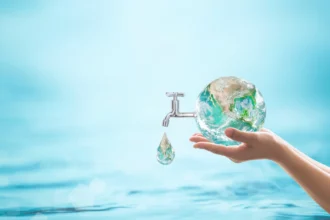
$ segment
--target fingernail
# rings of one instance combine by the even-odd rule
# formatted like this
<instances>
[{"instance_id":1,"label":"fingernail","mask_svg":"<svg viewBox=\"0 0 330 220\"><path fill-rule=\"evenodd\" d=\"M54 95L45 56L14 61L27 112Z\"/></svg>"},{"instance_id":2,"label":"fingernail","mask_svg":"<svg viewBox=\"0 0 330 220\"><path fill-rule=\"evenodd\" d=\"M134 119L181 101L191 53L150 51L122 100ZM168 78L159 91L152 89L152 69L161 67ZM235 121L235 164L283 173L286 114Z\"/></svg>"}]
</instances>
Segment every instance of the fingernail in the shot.
<instances>
[{"instance_id":1,"label":"fingernail","mask_svg":"<svg viewBox=\"0 0 330 220\"><path fill-rule=\"evenodd\" d=\"M225 130L225 132L226 136L230 137L234 136L233 135L234 130L231 128L229 128Z\"/></svg>"}]
</instances>

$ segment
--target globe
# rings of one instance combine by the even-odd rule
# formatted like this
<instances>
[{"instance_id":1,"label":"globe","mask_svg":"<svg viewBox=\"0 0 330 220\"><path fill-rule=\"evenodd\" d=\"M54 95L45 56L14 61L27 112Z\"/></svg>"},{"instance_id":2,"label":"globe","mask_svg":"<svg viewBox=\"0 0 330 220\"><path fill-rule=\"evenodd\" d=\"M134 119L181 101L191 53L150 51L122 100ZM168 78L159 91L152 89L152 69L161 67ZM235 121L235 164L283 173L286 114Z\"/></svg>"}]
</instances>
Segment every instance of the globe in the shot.
<instances>
[{"instance_id":1,"label":"globe","mask_svg":"<svg viewBox=\"0 0 330 220\"><path fill-rule=\"evenodd\" d=\"M255 85L243 79L231 76L219 78L213 81L208 85L205 88L199 95L196 104L196 119L197 125L200 131L208 140L218 144L221 144L226 146L239 144L239 142L234 141L226 136L224 132L227 128L232 127L244 131L254 132L260 130L264 123L266 115L266 106L262 95Z\"/></svg>"}]
</instances>

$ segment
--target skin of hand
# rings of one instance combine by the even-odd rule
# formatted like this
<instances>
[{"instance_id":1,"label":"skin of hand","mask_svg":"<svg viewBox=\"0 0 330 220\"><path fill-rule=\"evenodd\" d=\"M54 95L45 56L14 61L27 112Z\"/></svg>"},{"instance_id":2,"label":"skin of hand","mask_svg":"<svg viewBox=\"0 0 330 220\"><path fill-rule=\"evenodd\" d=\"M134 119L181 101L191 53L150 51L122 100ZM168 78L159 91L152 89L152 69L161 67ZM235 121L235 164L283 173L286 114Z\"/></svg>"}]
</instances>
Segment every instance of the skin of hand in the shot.
<instances>
[{"instance_id":1,"label":"skin of hand","mask_svg":"<svg viewBox=\"0 0 330 220\"><path fill-rule=\"evenodd\" d=\"M295 179L300 186L322 207L330 214L330 168L316 161L299 151L268 129L262 129L258 132L244 132L233 128L229 128L224 131L227 137L242 143L237 146L225 146L212 143L200 134L198 133L193 135L190 139L190 141L195 142L194 147L199 149L203 149L212 152L212 153L224 156L236 163L252 160L263 159L268 159L273 161L282 167L291 177Z\"/></svg>"},{"instance_id":2,"label":"skin of hand","mask_svg":"<svg viewBox=\"0 0 330 220\"><path fill-rule=\"evenodd\" d=\"M270 131L266 129L263 129L259 132L246 132L240 131L236 129L228 128L225 132L226 136L232 139L243 143L237 146L232 146L228 147L212 143L200 134L194 134L189 140L196 143L194 146L195 148L204 149L216 154L228 157L230 159L234 162L238 163L250 160L263 159L267 159L275 161L279 159L281 151L278 146L281 146L283 141Z\"/></svg>"}]
</instances>

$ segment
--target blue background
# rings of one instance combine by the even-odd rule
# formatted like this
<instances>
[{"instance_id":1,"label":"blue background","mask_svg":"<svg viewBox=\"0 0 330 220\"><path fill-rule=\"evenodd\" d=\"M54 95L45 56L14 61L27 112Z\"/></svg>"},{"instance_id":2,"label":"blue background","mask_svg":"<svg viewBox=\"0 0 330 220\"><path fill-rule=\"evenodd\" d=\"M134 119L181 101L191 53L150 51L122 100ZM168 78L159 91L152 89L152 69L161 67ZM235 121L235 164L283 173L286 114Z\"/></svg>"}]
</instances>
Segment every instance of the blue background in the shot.
<instances>
[{"instance_id":1,"label":"blue background","mask_svg":"<svg viewBox=\"0 0 330 220\"><path fill-rule=\"evenodd\" d=\"M264 96L267 108L266 127L277 133L296 147L321 162L330 165L329 135L330 51L330 1L154 1L150 0L130 1L84 1L0 0L0 214L37 219L111 218L120 219L182 219L219 218L232 219L241 218L252 219L327 216L277 165L267 161L256 161L235 165L227 159L194 149L188 139L197 129L194 119L171 119L168 129L161 126L162 120L170 110L170 99L164 95L169 91L183 92L187 95L180 102L182 111L193 111L197 96L209 82L219 77L231 75L241 77L255 84ZM176 151L176 158L170 166L162 166L156 162L156 149L165 131ZM67 215L59 214L61 209Z\"/></svg>"}]
</instances>

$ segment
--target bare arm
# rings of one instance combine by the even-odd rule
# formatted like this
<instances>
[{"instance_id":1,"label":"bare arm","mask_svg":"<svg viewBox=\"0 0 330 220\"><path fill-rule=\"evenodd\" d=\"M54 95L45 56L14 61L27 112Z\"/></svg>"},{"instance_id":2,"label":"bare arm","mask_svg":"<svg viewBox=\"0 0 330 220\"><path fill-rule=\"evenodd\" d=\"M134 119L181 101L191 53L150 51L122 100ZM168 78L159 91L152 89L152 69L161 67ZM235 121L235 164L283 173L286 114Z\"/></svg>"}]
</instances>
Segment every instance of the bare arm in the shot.
<instances>
[{"instance_id":1,"label":"bare arm","mask_svg":"<svg viewBox=\"0 0 330 220\"><path fill-rule=\"evenodd\" d=\"M294 150L302 157L315 165L324 171L328 173L330 173L330 167L328 167L325 165L313 159L297 149L293 147L292 146L292 150ZM276 135L276 134L271 131L267 129L262 129L262 131L273 135L273 136L277 138L276 139L280 140L281 138ZM285 143L283 144L289 145L288 143L283 140L281 141Z\"/></svg>"},{"instance_id":2,"label":"bare arm","mask_svg":"<svg viewBox=\"0 0 330 220\"><path fill-rule=\"evenodd\" d=\"M276 161L292 178L296 180L298 184L302 186L311 197L323 208L330 214L330 174L325 171L310 160L303 156L297 150L290 146L284 144L283 149L283 156Z\"/></svg>"},{"instance_id":3,"label":"bare arm","mask_svg":"<svg viewBox=\"0 0 330 220\"><path fill-rule=\"evenodd\" d=\"M310 157L309 157L302 152L293 147L292 149L294 150L302 157L306 160L307 160L311 163L312 163L324 171L330 174L330 167L328 167L325 165L315 160Z\"/></svg>"},{"instance_id":4,"label":"bare arm","mask_svg":"<svg viewBox=\"0 0 330 220\"><path fill-rule=\"evenodd\" d=\"M253 133L249 132L244 132L230 128L226 130L226 135L232 139L243 143L238 146L227 147L215 144L210 142L200 134L196 134L189 139L196 143L193 147L207 150L217 154L225 156L236 162L240 162L259 159L269 159L275 162L283 168L317 203L330 214L330 168L314 160L293 147L291 146L275 134L267 130Z\"/></svg>"}]
</instances>

